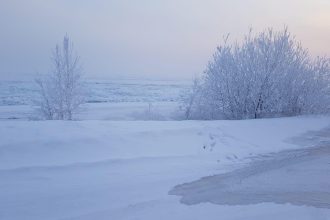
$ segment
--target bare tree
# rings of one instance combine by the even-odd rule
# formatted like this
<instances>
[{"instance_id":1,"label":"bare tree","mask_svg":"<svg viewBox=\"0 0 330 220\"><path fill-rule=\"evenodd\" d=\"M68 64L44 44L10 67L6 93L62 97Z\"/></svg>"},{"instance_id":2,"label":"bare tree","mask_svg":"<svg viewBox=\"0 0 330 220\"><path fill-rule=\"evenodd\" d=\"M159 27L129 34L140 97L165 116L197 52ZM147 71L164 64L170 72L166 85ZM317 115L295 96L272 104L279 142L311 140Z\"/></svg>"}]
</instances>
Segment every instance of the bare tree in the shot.
<instances>
[{"instance_id":1,"label":"bare tree","mask_svg":"<svg viewBox=\"0 0 330 220\"><path fill-rule=\"evenodd\" d=\"M39 87L40 99L38 103L41 112L45 119L52 120L72 120L73 115L75 112L84 101L84 97L82 81L82 67L80 63L79 57L75 52L73 45L68 36L65 36L61 45L56 45L51 58L52 64L52 69L50 73L45 76L38 79L36 81Z\"/></svg>"},{"instance_id":2,"label":"bare tree","mask_svg":"<svg viewBox=\"0 0 330 220\"><path fill-rule=\"evenodd\" d=\"M277 32L270 29L253 36L252 31L246 36L241 45L237 43L233 45L228 44L227 37L224 44L218 47L201 79L197 89L195 87L187 103L187 109L186 113L188 118L208 119L237 119L285 116L314 113L321 113L329 109L330 102L329 98L330 72L330 63L328 58L322 58L312 59L306 50L302 48L301 44L294 39L286 28L282 31Z\"/></svg>"}]
</instances>

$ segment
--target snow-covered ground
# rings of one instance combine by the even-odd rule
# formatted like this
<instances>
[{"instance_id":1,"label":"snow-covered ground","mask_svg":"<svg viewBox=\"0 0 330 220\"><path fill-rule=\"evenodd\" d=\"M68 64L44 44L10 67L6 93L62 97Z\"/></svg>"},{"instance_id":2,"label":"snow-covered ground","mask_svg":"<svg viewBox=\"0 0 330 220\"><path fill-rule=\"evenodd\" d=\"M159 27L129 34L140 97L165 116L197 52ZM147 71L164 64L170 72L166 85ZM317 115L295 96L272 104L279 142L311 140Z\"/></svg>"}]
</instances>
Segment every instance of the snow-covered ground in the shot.
<instances>
[{"instance_id":1,"label":"snow-covered ground","mask_svg":"<svg viewBox=\"0 0 330 220\"><path fill-rule=\"evenodd\" d=\"M256 163L263 165L267 157L276 158L277 152L318 146L328 140L329 134L330 117L324 116L235 121L116 121L94 120L72 121L46 121L2 120L0 126L0 219L8 220L17 219L37 220L56 219L137 219L145 220L154 219L314 219L330 219L330 209L311 205L297 204L291 201L280 202L260 198L251 202L237 203L233 206L221 201L222 205L214 204L207 200L192 202L190 206L180 202L181 196L172 195L174 186L198 180L203 177L233 172L237 169L241 170ZM323 165L310 167L305 174L300 168L298 177L301 182L312 182L309 178L313 177L314 187L327 188L329 169L323 166L328 157L319 158ZM248 178L248 184L242 186L258 188L258 184L273 182L270 177L276 177L274 183L280 183L282 178L291 178L287 173L280 173L288 170L280 166L277 171L276 165L271 172L263 172L260 177ZM220 195L221 185L213 185L215 195ZM288 168L294 173L300 166L296 165ZM321 173L324 178L318 180L314 173ZM279 188L286 194L285 184L280 184ZM300 187L305 184L290 185L290 189ZM282 179L284 183L296 184L292 181ZM310 188L302 188L308 196ZM324 129L321 137L316 131ZM194 195L194 190L185 195ZM309 166L308 162L301 165ZM207 187L208 193L213 192Z\"/></svg>"},{"instance_id":2,"label":"snow-covered ground","mask_svg":"<svg viewBox=\"0 0 330 220\"><path fill-rule=\"evenodd\" d=\"M74 121L38 121L38 112L33 105L36 95L35 84L24 82L0 82L0 220L97 219L139 219L143 220L168 219L209 219L330 219L329 192L330 187L329 158L330 116L310 116L287 118L234 121L179 121L182 115L180 108L181 95L187 90L188 86L182 82L148 81L125 81L92 81L85 83L89 90L87 102L75 116Z\"/></svg>"},{"instance_id":3,"label":"snow-covered ground","mask_svg":"<svg viewBox=\"0 0 330 220\"><path fill-rule=\"evenodd\" d=\"M172 102L179 101L182 94L191 86L191 81L149 80L88 80L84 82L84 86L87 97L86 98L87 103L107 103L130 102L144 102L148 103L153 102ZM29 105L33 105L38 98L38 89L37 84L33 81L0 81L0 106Z\"/></svg>"},{"instance_id":4,"label":"snow-covered ground","mask_svg":"<svg viewBox=\"0 0 330 220\"><path fill-rule=\"evenodd\" d=\"M178 118L182 118L182 112L180 109L180 102L113 102L106 102L104 103L88 103L84 104L74 116L74 120L106 120L125 121L148 120L174 120ZM12 106L0 106L0 121L7 120L19 120L23 121L36 120L40 120L38 109L36 107L28 105L14 105Z\"/></svg>"},{"instance_id":5,"label":"snow-covered ground","mask_svg":"<svg viewBox=\"0 0 330 220\"><path fill-rule=\"evenodd\" d=\"M206 177L191 183L186 183L175 187L170 193L176 195L180 195L184 198L180 200L186 204L196 204L204 202L209 202L222 205L238 205L257 204L265 202L270 202L280 204L290 203L296 205L302 205L330 209L330 189L329 180L330 168L329 164L330 158L330 127L320 131L316 137L319 138L316 145L312 147L299 149L282 151L283 152L265 156L263 160L255 161L244 167L227 173Z\"/></svg>"},{"instance_id":6,"label":"snow-covered ground","mask_svg":"<svg viewBox=\"0 0 330 220\"><path fill-rule=\"evenodd\" d=\"M90 80L85 82L85 90L87 95L86 102L75 116L75 120L176 120L180 115L179 109L182 98L189 88L191 82L183 81L139 80L111 80L107 81L103 80L97 81ZM4 81L0 83L0 120L35 120L39 118L38 108L35 105L38 99L38 95L36 83L32 81Z\"/></svg>"}]
</instances>

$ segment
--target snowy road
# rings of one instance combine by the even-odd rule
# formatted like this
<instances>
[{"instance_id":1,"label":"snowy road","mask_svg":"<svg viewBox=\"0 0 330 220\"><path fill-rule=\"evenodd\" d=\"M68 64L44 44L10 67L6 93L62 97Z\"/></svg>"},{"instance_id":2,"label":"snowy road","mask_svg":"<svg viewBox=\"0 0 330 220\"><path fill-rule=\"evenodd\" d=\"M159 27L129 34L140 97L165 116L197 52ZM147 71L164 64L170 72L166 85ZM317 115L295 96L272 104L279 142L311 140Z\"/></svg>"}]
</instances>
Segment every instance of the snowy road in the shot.
<instances>
[{"instance_id":1,"label":"snowy road","mask_svg":"<svg viewBox=\"0 0 330 220\"><path fill-rule=\"evenodd\" d=\"M246 205L270 202L280 204L290 203L290 204L302 206L302 205L330 209L330 140L322 140L318 146L310 148L284 151L267 157L263 160L259 160L250 164L246 167L227 173L203 178L197 181L176 186L169 194L182 196L181 202L191 205L206 202L223 205ZM330 129L326 129L318 134L319 137L330 138Z\"/></svg>"}]
</instances>

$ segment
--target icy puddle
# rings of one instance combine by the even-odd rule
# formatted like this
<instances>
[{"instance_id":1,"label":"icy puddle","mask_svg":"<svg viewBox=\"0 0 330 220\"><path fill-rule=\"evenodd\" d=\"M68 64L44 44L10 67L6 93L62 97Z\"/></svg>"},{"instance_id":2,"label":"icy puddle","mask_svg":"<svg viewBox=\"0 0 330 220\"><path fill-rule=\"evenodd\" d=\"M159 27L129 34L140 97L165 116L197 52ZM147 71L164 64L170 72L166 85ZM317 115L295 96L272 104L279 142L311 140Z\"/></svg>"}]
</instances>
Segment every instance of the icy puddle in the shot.
<instances>
[{"instance_id":1,"label":"icy puddle","mask_svg":"<svg viewBox=\"0 0 330 220\"><path fill-rule=\"evenodd\" d=\"M244 205L264 203L268 202L280 204L289 203L295 205L299 205L312 206L318 208L325 208L330 209L330 129L319 132L314 139L318 139L318 145L310 148L304 149L285 151L265 157L265 159L253 162L246 167L224 174L206 177L196 181L176 186L170 192L170 194L182 196L181 201L182 203L190 205L207 202L222 205Z\"/></svg>"}]
</instances>

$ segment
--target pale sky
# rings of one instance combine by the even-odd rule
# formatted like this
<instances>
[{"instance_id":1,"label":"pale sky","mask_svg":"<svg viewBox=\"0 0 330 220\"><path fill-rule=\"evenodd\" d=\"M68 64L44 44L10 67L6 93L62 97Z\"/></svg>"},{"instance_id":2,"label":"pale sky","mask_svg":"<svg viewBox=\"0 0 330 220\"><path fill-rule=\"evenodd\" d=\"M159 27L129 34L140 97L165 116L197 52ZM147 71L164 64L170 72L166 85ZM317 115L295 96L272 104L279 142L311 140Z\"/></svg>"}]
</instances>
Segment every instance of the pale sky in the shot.
<instances>
[{"instance_id":1,"label":"pale sky","mask_svg":"<svg viewBox=\"0 0 330 220\"><path fill-rule=\"evenodd\" d=\"M257 31L270 27L280 29L287 24L289 29L304 46L308 48L313 55L330 55L330 0L135 0L0 0L0 80L9 79L33 79L37 72L44 73L50 69L50 54L56 43L60 42L66 33L71 37L83 62L86 77L111 79L116 78L190 79L204 70L217 45L221 44L223 36L230 32L232 40L240 40L248 31L251 26Z\"/></svg>"}]
</instances>

